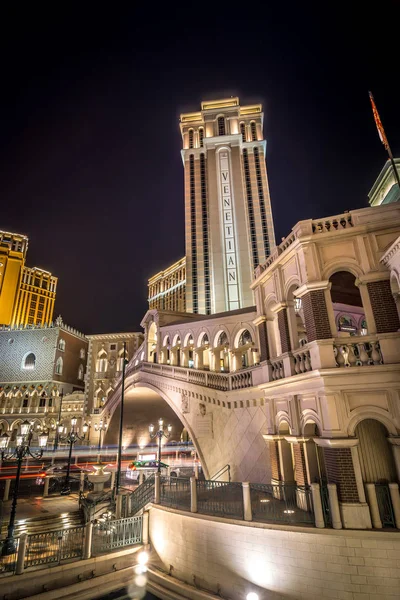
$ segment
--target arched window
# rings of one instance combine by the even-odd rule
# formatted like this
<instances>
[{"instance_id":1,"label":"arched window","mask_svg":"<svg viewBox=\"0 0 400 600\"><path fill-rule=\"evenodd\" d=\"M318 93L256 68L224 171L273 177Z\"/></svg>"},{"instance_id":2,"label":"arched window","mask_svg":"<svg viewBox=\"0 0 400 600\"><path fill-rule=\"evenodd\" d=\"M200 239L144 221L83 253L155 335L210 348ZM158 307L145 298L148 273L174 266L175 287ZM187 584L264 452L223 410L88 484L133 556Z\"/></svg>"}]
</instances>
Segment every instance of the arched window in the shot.
<instances>
[{"instance_id":1,"label":"arched window","mask_svg":"<svg viewBox=\"0 0 400 600\"><path fill-rule=\"evenodd\" d=\"M84 369L83 365L80 365L78 371L78 380L83 380L84 376Z\"/></svg>"},{"instance_id":2,"label":"arched window","mask_svg":"<svg viewBox=\"0 0 400 600\"><path fill-rule=\"evenodd\" d=\"M60 338L58 342L58 349L61 351L65 351L66 343L64 339Z\"/></svg>"},{"instance_id":3,"label":"arched window","mask_svg":"<svg viewBox=\"0 0 400 600\"><path fill-rule=\"evenodd\" d=\"M241 334L239 340L239 347L243 346L247 344L252 343L252 338L250 333L246 328Z\"/></svg>"},{"instance_id":4,"label":"arched window","mask_svg":"<svg viewBox=\"0 0 400 600\"><path fill-rule=\"evenodd\" d=\"M63 370L63 361L62 357L59 357L56 362L55 372L56 374L61 375Z\"/></svg>"},{"instance_id":5,"label":"arched window","mask_svg":"<svg viewBox=\"0 0 400 600\"><path fill-rule=\"evenodd\" d=\"M245 142L246 142L246 132L245 123L241 122L243 123L240 123L240 132L242 137L242 141Z\"/></svg>"},{"instance_id":6,"label":"arched window","mask_svg":"<svg viewBox=\"0 0 400 600\"><path fill-rule=\"evenodd\" d=\"M82 348L80 350L80 359L83 359L84 361L85 357L85 350L86 349Z\"/></svg>"},{"instance_id":7,"label":"arched window","mask_svg":"<svg viewBox=\"0 0 400 600\"><path fill-rule=\"evenodd\" d=\"M22 364L22 369L25 370L34 370L35 368L36 358L34 354L35 353L28 353L24 358Z\"/></svg>"},{"instance_id":8,"label":"arched window","mask_svg":"<svg viewBox=\"0 0 400 600\"><path fill-rule=\"evenodd\" d=\"M221 332L218 338L217 345L218 346L222 346L228 344L228 339L226 334L223 330L223 332Z\"/></svg>"},{"instance_id":9,"label":"arched window","mask_svg":"<svg viewBox=\"0 0 400 600\"><path fill-rule=\"evenodd\" d=\"M221 116L217 118L218 134L219 135L226 135L225 117Z\"/></svg>"},{"instance_id":10,"label":"arched window","mask_svg":"<svg viewBox=\"0 0 400 600\"><path fill-rule=\"evenodd\" d=\"M256 124L253 120L250 125L251 129L251 137L252 141L257 141L257 137Z\"/></svg>"},{"instance_id":11,"label":"arched window","mask_svg":"<svg viewBox=\"0 0 400 600\"><path fill-rule=\"evenodd\" d=\"M202 147L204 146L204 130L203 128L199 128L199 146Z\"/></svg>"},{"instance_id":12,"label":"arched window","mask_svg":"<svg viewBox=\"0 0 400 600\"><path fill-rule=\"evenodd\" d=\"M194 133L193 129L189 129L189 148L193 148L194 146Z\"/></svg>"},{"instance_id":13,"label":"arched window","mask_svg":"<svg viewBox=\"0 0 400 600\"><path fill-rule=\"evenodd\" d=\"M126 350L124 354L124 349L121 349L118 354L117 365L117 369L115 369L119 372L122 372L123 370L124 358L127 362L128 360L128 355Z\"/></svg>"},{"instance_id":14,"label":"arched window","mask_svg":"<svg viewBox=\"0 0 400 600\"><path fill-rule=\"evenodd\" d=\"M201 339L200 346L204 346L209 345L209 339L207 334L205 333L204 333Z\"/></svg>"},{"instance_id":15,"label":"arched window","mask_svg":"<svg viewBox=\"0 0 400 600\"><path fill-rule=\"evenodd\" d=\"M102 372L102 373L106 372L108 367L108 363L107 354L104 349L98 353L96 363L96 372Z\"/></svg>"}]
</instances>

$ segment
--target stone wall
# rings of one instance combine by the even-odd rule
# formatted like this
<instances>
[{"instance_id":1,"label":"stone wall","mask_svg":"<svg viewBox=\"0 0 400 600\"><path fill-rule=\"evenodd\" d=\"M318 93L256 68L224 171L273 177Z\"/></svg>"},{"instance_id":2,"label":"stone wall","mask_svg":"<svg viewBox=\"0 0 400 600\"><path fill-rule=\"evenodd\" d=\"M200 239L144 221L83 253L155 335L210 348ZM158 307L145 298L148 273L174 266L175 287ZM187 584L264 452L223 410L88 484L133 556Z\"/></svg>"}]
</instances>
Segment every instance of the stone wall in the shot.
<instances>
[{"instance_id":1,"label":"stone wall","mask_svg":"<svg viewBox=\"0 0 400 600\"><path fill-rule=\"evenodd\" d=\"M324 597L345 600L387 600L398 596L400 583L400 532L351 531L275 526L218 519L199 515L191 515L154 506L150 507L150 539L152 547L160 559L166 571L170 571L174 577L193 585L194 580L197 585L216 593L220 590L221 596L235 600L243 600L250 591L257 592L261 600L295 599L319 600Z\"/></svg>"}]
</instances>

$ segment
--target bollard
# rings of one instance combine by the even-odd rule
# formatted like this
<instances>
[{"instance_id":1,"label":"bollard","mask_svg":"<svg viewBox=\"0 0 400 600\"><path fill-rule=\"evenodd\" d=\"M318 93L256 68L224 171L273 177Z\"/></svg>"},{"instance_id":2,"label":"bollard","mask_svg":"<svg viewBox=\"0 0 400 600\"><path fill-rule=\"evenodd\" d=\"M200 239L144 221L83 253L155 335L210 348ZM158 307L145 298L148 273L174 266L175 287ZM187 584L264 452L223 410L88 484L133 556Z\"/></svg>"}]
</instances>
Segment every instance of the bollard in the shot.
<instances>
[{"instance_id":1,"label":"bollard","mask_svg":"<svg viewBox=\"0 0 400 600\"><path fill-rule=\"evenodd\" d=\"M342 529L342 523L340 513L336 484L327 484L329 496L329 501L330 509L332 517L332 525L334 529Z\"/></svg>"},{"instance_id":2,"label":"bollard","mask_svg":"<svg viewBox=\"0 0 400 600\"><path fill-rule=\"evenodd\" d=\"M197 502L197 481L195 477L191 477L190 480L190 485L191 505L191 512L196 513L197 513L198 509Z\"/></svg>"},{"instance_id":3,"label":"bollard","mask_svg":"<svg viewBox=\"0 0 400 600\"><path fill-rule=\"evenodd\" d=\"M139 474L139 485L142 485L144 481L144 475L143 471L140 471Z\"/></svg>"},{"instance_id":4,"label":"bollard","mask_svg":"<svg viewBox=\"0 0 400 600\"><path fill-rule=\"evenodd\" d=\"M154 503L156 504L160 504L160 475L161 474L157 473L155 475L155 488Z\"/></svg>"},{"instance_id":5,"label":"bollard","mask_svg":"<svg viewBox=\"0 0 400 600\"><path fill-rule=\"evenodd\" d=\"M373 527L380 529L382 528L382 524L380 516L376 493L375 484L373 483L366 483L365 486L367 493L369 509L370 509L371 519Z\"/></svg>"},{"instance_id":6,"label":"bollard","mask_svg":"<svg viewBox=\"0 0 400 600\"><path fill-rule=\"evenodd\" d=\"M23 532L20 536L19 541L17 558L16 569L16 574L19 575L23 573L24 569L24 565L25 559L26 549L28 538L28 534Z\"/></svg>"},{"instance_id":7,"label":"bollard","mask_svg":"<svg viewBox=\"0 0 400 600\"><path fill-rule=\"evenodd\" d=\"M142 544L146 547L149 543L149 511L145 511L143 512L142 521Z\"/></svg>"},{"instance_id":8,"label":"bollard","mask_svg":"<svg viewBox=\"0 0 400 600\"><path fill-rule=\"evenodd\" d=\"M195 465L194 468L194 475L197 480L199 476L199 469L198 465Z\"/></svg>"},{"instance_id":9,"label":"bollard","mask_svg":"<svg viewBox=\"0 0 400 600\"><path fill-rule=\"evenodd\" d=\"M84 550L83 559L89 559L91 556L92 536L93 530L93 524L92 522L88 522L85 526Z\"/></svg>"},{"instance_id":10,"label":"bollard","mask_svg":"<svg viewBox=\"0 0 400 600\"><path fill-rule=\"evenodd\" d=\"M8 501L10 489L11 479L6 479L5 484L3 499L4 502Z\"/></svg>"},{"instance_id":11,"label":"bollard","mask_svg":"<svg viewBox=\"0 0 400 600\"><path fill-rule=\"evenodd\" d=\"M80 474L80 489L79 487L80 492L84 492L85 474L86 473L82 472Z\"/></svg>"},{"instance_id":12,"label":"bollard","mask_svg":"<svg viewBox=\"0 0 400 600\"><path fill-rule=\"evenodd\" d=\"M244 520L247 521L252 521L252 511L251 502L250 487L250 483L248 482L242 482L243 503L244 513Z\"/></svg>"},{"instance_id":13,"label":"bollard","mask_svg":"<svg viewBox=\"0 0 400 600\"><path fill-rule=\"evenodd\" d=\"M397 483L389 483L389 489L391 497L396 526L399 530L400 528L400 502L399 487Z\"/></svg>"},{"instance_id":14,"label":"bollard","mask_svg":"<svg viewBox=\"0 0 400 600\"><path fill-rule=\"evenodd\" d=\"M324 528L325 524L322 506L321 496L320 489L320 485L317 483L311 483L311 488L312 498L314 510L315 526L318 528Z\"/></svg>"},{"instance_id":15,"label":"bollard","mask_svg":"<svg viewBox=\"0 0 400 600\"><path fill-rule=\"evenodd\" d=\"M122 515L122 495L120 494L118 494L116 498L116 519L120 519Z\"/></svg>"},{"instance_id":16,"label":"bollard","mask_svg":"<svg viewBox=\"0 0 400 600\"><path fill-rule=\"evenodd\" d=\"M43 497L47 497L49 492L49 487L50 477L46 477L44 483Z\"/></svg>"}]
</instances>

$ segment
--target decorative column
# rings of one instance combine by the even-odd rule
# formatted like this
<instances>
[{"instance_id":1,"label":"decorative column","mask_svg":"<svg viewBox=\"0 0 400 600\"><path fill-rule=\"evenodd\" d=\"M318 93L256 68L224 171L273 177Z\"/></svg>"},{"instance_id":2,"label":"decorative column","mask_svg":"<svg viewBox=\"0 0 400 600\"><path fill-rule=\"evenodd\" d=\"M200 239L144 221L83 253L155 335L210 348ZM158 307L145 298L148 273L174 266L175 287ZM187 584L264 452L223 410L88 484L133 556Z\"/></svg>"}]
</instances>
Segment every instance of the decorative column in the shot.
<instances>
[{"instance_id":1,"label":"decorative column","mask_svg":"<svg viewBox=\"0 0 400 600\"><path fill-rule=\"evenodd\" d=\"M308 504L308 497L304 487L312 483L307 463L306 444L310 440L307 438L301 438L293 436L285 438L288 443L292 445L295 466L294 471L294 477L296 485L296 497L297 506L304 510L308 510L311 508Z\"/></svg>"},{"instance_id":2,"label":"decorative column","mask_svg":"<svg viewBox=\"0 0 400 600\"><path fill-rule=\"evenodd\" d=\"M303 310L308 343L316 340L333 338L336 333L336 328L333 308L330 296L330 289L331 285L329 281L322 281L305 284L294 292L295 297L302 299Z\"/></svg>"},{"instance_id":3,"label":"decorative column","mask_svg":"<svg viewBox=\"0 0 400 600\"><path fill-rule=\"evenodd\" d=\"M280 498L280 486L285 485L293 486L295 484L292 460L291 449L290 445L284 437L280 435L263 435L263 437L269 444L270 449L271 471L271 484L275 486L274 491L274 496Z\"/></svg>"},{"instance_id":4,"label":"decorative column","mask_svg":"<svg viewBox=\"0 0 400 600\"><path fill-rule=\"evenodd\" d=\"M367 283L367 287L371 304L373 314L376 326L376 332L380 333L397 332L400 328L400 320L395 301L390 286L390 280L387 278L376 281L371 281Z\"/></svg>"},{"instance_id":5,"label":"decorative column","mask_svg":"<svg viewBox=\"0 0 400 600\"><path fill-rule=\"evenodd\" d=\"M289 329L287 313L287 309L286 305L282 304L280 308L277 312L278 320L278 326L280 335L281 343L282 354L288 353L291 349L291 345Z\"/></svg>"},{"instance_id":6,"label":"decorative column","mask_svg":"<svg viewBox=\"0 0 400 600\"><path fill-rule=\"evenodd\" d=\"M344 438L340 439L330 438L314 438L315 443L323 448L327 479L329 484L336 483L342 524L344 528L361 529L367 529L372 527L369 507L365 500L365 498L357 447L359 440L352 438Z\"/></svg>"},{"instance_id":7,"label":"decorative column","mask_svg":"<svg viewBox=\"0 0 400 600\"><path fill-rule=\"evenodd\" d=\"M392 449L395 463L396 467L397 477L400 482L400 436L389 436L387 439L390 444L392 445Z\"/></svg>"}]
</instances>

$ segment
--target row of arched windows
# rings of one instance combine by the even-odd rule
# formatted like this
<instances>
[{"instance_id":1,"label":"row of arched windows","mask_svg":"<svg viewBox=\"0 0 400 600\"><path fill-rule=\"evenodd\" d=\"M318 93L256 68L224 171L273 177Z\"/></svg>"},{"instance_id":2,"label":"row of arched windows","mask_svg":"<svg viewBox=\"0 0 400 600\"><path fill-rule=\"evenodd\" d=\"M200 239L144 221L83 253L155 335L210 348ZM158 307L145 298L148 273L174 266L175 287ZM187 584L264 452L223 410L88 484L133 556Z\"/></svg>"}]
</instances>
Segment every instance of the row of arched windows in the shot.
<instances>
[{"instance_id":1,"label":"row of arched windows","mask_svg":"<svg viewBox=\"0 0 400 600\"><path fill-rule=\"evenodd\" d=\"M250 130L247 132L246 122L240 122L239 127L243 142L252 141L257 141L257 129L255 121L250 121ZM192 127L188 131L188 145L189 149L195 148L196 146L201 148L204 147L204 139L205 135L204 128L200 127L197 131L198 139L196 144L195 131ZM227 135L226 120L224 116L219 116L217 119L217 130L216 134L219 136Z\"/></svg>"}]
</instances>

